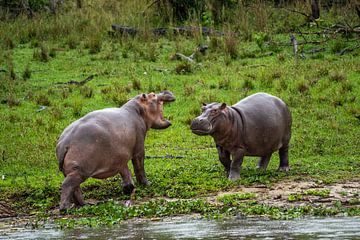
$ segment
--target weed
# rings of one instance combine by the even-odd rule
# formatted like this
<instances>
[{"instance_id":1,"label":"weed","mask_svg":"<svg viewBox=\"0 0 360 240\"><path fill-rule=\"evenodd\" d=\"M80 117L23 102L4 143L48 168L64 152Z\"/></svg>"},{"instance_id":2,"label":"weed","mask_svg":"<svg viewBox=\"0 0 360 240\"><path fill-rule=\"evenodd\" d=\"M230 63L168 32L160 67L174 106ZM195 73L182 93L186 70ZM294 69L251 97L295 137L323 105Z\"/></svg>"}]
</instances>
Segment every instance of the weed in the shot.
<instances>
[{"instance_id":1,"label":"weed","mask_svg":"<svg viewBox=\"0 0 360 240\"><path fill-rule=\"evenodd\" d=\"M140 79L138 79L134 77L132 80L132 88L135 90L141 90L141 83Z\"/></svg>"},{"instance_id":2,"label":"weed","mask_svg":"<svg viewBox=\"0 0 360 240\"><path fill-rule=\"evenodd\" d=\"M89 48L89 53L91 54L95 54L100 52L102 47L102 42L101 38L97 37L93 37L89 39L88 39L85 46L87 48Z\"/></svg>"},{"instance_id":3,"label":"weed","mask_svg":"<svg viewBox=\"0 0 360 240\"><path fill-rule=\"evenodd\" d=\"M322 197L329 197L330 193L330 190L328 189L309 189L304 192L305 195L317 196Z\"/></svg>"},{"instance_id":4,"label":"weed","mask_svg":"<svg viewBox=\"0 0 360 240\"><path fill-rule=\"evenodd\" d=\"M283 62L284 62L286 58L284 53L279 53L277 56L278 61Z\"/></svg>"},{"instance_id":5,"label":"weed","mask_svg":"<svg viewBox=\"0 0 360 240\"><path fill-rule=\"evenodd\" d=\"M358 198L353 198L349 200L349 204L352 205L360 205L360 199Z\"/></svg>"},{"instance_id":6,"label":"weed","mask_svg":"<svg viewBox=\"0 0 360 240\"><path fill-rule=\"evenodd\" d=\"M45 106L50 106L51 103L48 97L48 96L43 93L40 93L35 96L35 101L38 105Z\"/></svg>"},{"instance_id":7,"label":"weed","mask_svg":"<svg viewBox=\"0 0 360 240\"><path fill-rule=\"evenodd\" d=\"M196 91L196 89L194 85L186 84L184 86L184 96L194 96Z\"/></svg>"},{"instance_id":8,"label":"weed","mask_svg":"<svg viewBox=\"0 0 360 240\"><path fill-rule=\"evenodd\" d=\"M270 40L269 36L265 33L263 32L258 33L254 34L253 40L254 38L255 42L261 51L265 50L264 49L264 46L265 42L269 41Z\"/></svg>"},{"instance_id":9,"label":"weed","mask_svg":"<svg viewBox=\"0 0 360 240\"><path fill-rule=\"evenodd\" d=\"M254 89L255 85L254 87L253 81L249 79L245 79L242 85L242 89L249 91L250 90Z\"/></svg>"},{"instance_id":10,"label":"weed","mask_svg":"<svg viewBox=\"0 0 360 240\"><path fill-rule=\"evenodd\" d=\"M233 36L226 36L224 40L225 51L231 59L236 59L238 57L237 42L236 38Z\"/></svg>"},{"instance_id":11,"label":"weed","mask_svg":"<svg viewBox=\"0 0 360 240\"><path fill-rule=\"evenodd\" d=\"M303 80L304 81L300 81L297 85L297 90L301 93L305 93L309 90L309 86L307 82Z\"/></svg>"},{"instance_id":12,"label":"weed","mask_svg":"<svg viewBox=\"0 0 360 240\"><path fill-rule=\"evenodd\" d=\"M55 48L51 48L49 54L49 55L51 58L55 58L56 54L56 49Z\"/></svg>"},{"instance_id":13,"label":"weed","mask_svg":"<svg viewBox=\"0 0 360 240\"><path fill-rule=\"evenodd\" d=\"M293 202L300 201L304 198L303 197L301 194L290 194L289 193L287 201L288 200L289 202Z\"/></svg>"},{"instance_id":14,"label":"weed","mask_svg":"<svg viewBox=\"0 0 360 240\"><path fill-rule=\"evenodd\" d=\"M28 64L27 64L23 73L22 76L23 79L26 80L30 79L31 75L30 65Z\"/></svg>"},{"instance_id":15,"label":"weed","mask_svg":"<svg viewBox=\"0 0 360 240\"><path fill-rule=\"evenodd\" d=\"M82 109L84 104L83 101L77 98L76 99L72 101L71 105L72 111L73 116L76 117L80 117L82 114Z\"/></svg>"},{"instance_id":16,"label":"weed","mask_svg":"<svg viewBox=\"0 0 360 240\"><path fill-rule=\"evenodd\" d=\"M79 44L79 40L77 36L73 35L71 35L67 38L66 43L68 45L69 49L76 49Z\"/></svg>"},{"instance_id":17,"label":"weed","mask_svg":"<svg viewBox=\"0 0 360 240\"><path fill-rule=\"evenodd\" d=\"M339 37L334 41L333 42L331 46L331 52L334 53L338 53L346 47L346 45L344 39L343 39Z\"/></svg>"},{"instance_id":18,"label":"weed","mask_svg":"<svg viewBox=\"0 0 360 240\"><path fill-rule=\"evenodd\" d=\"M230 79L226 78L225 78L221 80L220 80L218 84L218 88L220 89L229 90L231 89L231 83Z\"/></svg>"},{"instance_id":19,"label":"weed","mask_svg":"<svg viewBox=\"0 0 360 240\"><path fill-rule=\"evenodd\" d=\"M34 50L33 57L36 61L37 60L44 62L48 62L50 59L49 51L47 47L47 46L43 45L45 44L40 44L40 49L38 49Z\"/></svg>"},{"instance_id":20,"label":"weed","mask_svg":"<svg viewBox=\"0 0 360 240\"><path fill-rule=\"evenodd\" d=\"M14 49L16 46L13 40L14 39L9 38L11 37L6 36L3 41L4 45L5 48L8 49Z\"/></svg>"},{"instance_id":21,"label":"weed","mask_svg":"<svg viewBox=\"0 0 360 240\"><path fill-rule=\"evenodd\" d=\"M329 75L329 79L336 82L341 82L346 80L347 78L346 73L342 71L331 71Z\"/></svg>"},{"instance_id":22,"label":"weed","mask_svg":"<svg viewBox=\"0 0 360 240\"><path fill-rule=\"evenodd\" d=\"M51 115L55 120L59 120L64 118L64 115L60 108L56 107L53 107L51 110Z\"/></svg>"},{"instance_id":23,"label":"weed","mask_svg":"<svg viewBox=\"0 0 360 240\"><path fill-rule=\"evenodd\" d=\"M223 195L217 198L217 200L221 202L225 205L234 206L239 205L239 202L244 200L255 199L257 194L249 192L248 193L244 193L228 194Z\"/></svg>"},{"instance_id":24,"label":"weed","mask_svg":"<svg viewBox=\"0 0 360 240\"><path fill-rule=\"evenodd\" d=\"M188 74L193 72L192 65L188 62L182 62L178 64L175 68L175 72L178 74Z\"/></svg>"},{"instance_id":25,"label":"weed","mask_svg":"<svg viewBox=\"0 0 360 240\"><path fill-rule=\"evenodd\" d=\"M80 89L80 93L83 97L88 98L89 98L93 97L93 89L91 87L87 86L82 86Z\"/></svg>"},{"instance_id":26,"label":"weed","mask_svg":"<svg viewBox=\"0 0 360 240\"><path fill-rule=\"evenodd\" d=\"M214 51L222 51L224 48L224 43L219 39L221 38L214 37L210 39L210 49L212 49Z\"/></svg>"},{"instance_id":27,"label":"weed","mask_svg":"<svg viewBox=\"0 0 360 240\"><path fill-rule=\"evenodd\" d=\"M16 98L13 94L9 94L6 99L6 101L5 99L6 103L9 107L13 107L21 105L20 104L20 100Z\"/></svg>"}]
</instances>

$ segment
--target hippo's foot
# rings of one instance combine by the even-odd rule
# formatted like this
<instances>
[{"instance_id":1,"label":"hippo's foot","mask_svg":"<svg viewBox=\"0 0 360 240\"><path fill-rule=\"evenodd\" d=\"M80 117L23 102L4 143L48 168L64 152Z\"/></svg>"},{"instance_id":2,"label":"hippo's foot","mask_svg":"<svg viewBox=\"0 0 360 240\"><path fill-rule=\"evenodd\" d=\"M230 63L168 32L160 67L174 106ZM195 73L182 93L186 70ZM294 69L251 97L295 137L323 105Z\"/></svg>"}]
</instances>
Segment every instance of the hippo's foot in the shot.
<instances>
[{"instance_id":1,"label":"hippo's foot","mask_svg":"<svg viewBox=\"0 0 360 240\"><path fill-rule=\"evenodd\" d=\"M60 209L60 214L67 214L68 209L70 209L72 204L71 203L63 204L63 202L60 206L59 211Z\"/></svg>"},{"instance_id":2,"label":"hippo's foot","mask_svg":"<svg viewBox=\"0 0 360 240\"><path fill-rule=\"evenodd\" d=\"M278 171L286 172L290 171L290 167L288 166L284 166L286 167L280 167L279 166Z\"/></svg>"},{"instance_id":3,"label":"hippo's foot","mask_svg":"<svg viewBox=\"0 0 360 240\"><path fill-rule=\"evenodd\" d=\"M123 186L123 190L126 195L130 195L133 191L135 187L134 186L131 182L130 184L127 184Z\"/></svg>"},{"instance_id":4,"label":"hippo's foot","mask_svg":"<svg viewBox=\"0 0 360 240\"><path fill-rule=\"evenodd\" d=\"M230 172L228 179L232 181L236 181L236 180L240 179L240 174L236 172Z\"/></svg>"},{"instance_id":5,"label":"hippo's foot","mask_svg":"<svg viewBox=\"0 0 360 240\"><path fill-rule=\"evenodd\" d=\"M147 186L151 185L151 182L146 179L143 180L139 182L141 183L141 184L145 186Z\"/></svg>"}]
</instances>

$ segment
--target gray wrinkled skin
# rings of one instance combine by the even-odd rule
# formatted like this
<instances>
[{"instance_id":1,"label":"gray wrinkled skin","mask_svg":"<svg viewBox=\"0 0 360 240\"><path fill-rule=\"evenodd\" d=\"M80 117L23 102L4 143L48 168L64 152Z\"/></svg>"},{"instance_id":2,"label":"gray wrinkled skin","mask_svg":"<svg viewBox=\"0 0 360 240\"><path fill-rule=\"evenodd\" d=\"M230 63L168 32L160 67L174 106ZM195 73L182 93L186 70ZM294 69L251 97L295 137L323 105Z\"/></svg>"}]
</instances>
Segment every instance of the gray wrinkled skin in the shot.
<instances>
[{"instance_id":1,"label":"gray wrinkled skin","mask_svg":"<svg viewBox=\"0 0 360 240\"><path fill-rule=\"evenodd\" d=\"M65 177L63 184L62 183L60 209L63 210L69 208L72 202L80 206L85 204L80 189L80 184L90 177L101 179L107 178L120 173L123 180L123 186L125 194L130 194L134 188L127 163L131 159L134 167L134 171L138 182L145 185L149 184L144 171L144 142L146 133L150 128L159 129L164 129L172 125L169 121L163 118L163 103L175 101L175 96L169 91L164 91L158 94L141 94L130 100L120 108L108 108L91 112L68 126L63 132L59 138L56 148L56 155L59 162L59 168L63 173Z\"/></svg>"},{"instance_id":2,"label":"gray wrinkled skin","mask_svg":"<svg viewBox=\"0 0 360 240\"><path fill-rule=\"evenodd\" d=\"M214 139L218 151L219 159L229 174L229 179L236 180L240 178L240 170L244 156L260 156L258 168L266 170L272 153L279 150L280 162L279 170L285 171L289 171L288 154L288 149L291 136L291 128L292 120L291 115L286 105L281 99L266 93L257 93L247 97L230 107L223 103L216 103L204 104L202 114L193 120L191 124L191 128L192 132L198 135L211 135Z\"/></svg>"}]
</instances>

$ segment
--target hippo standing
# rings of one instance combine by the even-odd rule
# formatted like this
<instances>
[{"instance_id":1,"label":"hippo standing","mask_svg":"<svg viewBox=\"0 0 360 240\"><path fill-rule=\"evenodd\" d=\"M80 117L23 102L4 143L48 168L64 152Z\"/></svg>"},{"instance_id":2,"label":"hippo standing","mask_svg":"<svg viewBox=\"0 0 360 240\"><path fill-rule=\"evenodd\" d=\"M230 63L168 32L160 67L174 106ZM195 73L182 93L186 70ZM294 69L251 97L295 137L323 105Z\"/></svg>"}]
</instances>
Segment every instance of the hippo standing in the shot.
<instances>
[{"instance_id":1,"label":"hippo standing","mask_svg":"<svg viewBox=\"0 0 360 240\"><path fill-rule=\"evenodd\" d=\"M193 120L191 124L191 128L192 132L198 135L211 135L214 139L218 151L219 159L229 174L229 180L236 180L240 178L240 170L244 156L260 156L258 167L265 170L269 162L272 153L279 150L280 162L279 170L285 171L289 171L288 154L288 149L291 136L291 128L292 120L291 115L285 103L279 98L266 93L257 93L247 97L230 107L223 103L217 103L203 104L202 110L202 114ZM232 157L232 162L230 159L230 154Z\"/></svg>"},{"instance_id":2,"label":"hippo standing","mask_svg":"<svg viewBox=\"0 0 360 240\"><path fill-rule=\"evenodd\" d=\"M145 186L149 184L144 171L144 142L146 134L149 128L162 129L169 127L171 123L163 117L163 103L175 101L175 96L169 91L164 91L159 94L141 94L130 100L120 108L108 108L101 110L91 112L68 126L63 132L60 137L57 144L56 151L57 158L59 162L59 168L63 173L65 177L63 184L62 183L60 209L63 210L69 208L72 200L78 206L84 205L84 201L80 189L80 184L90 177L101 179L107 178L120 173L123 180L123 189L126 194L130 194L134 188L128 166L128 160L132 160L137 181Z\"/></svg>"}]
</instances>

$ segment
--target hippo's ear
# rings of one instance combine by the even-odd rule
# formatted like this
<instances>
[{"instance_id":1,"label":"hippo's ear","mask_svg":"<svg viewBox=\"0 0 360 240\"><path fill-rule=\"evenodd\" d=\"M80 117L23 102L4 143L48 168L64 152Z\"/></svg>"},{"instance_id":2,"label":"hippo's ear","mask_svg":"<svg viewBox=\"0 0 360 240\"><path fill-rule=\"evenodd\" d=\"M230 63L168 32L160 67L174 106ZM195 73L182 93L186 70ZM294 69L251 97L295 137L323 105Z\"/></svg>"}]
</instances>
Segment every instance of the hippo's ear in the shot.
<instances>
[{"instance_id":1,"label":"hippo's ear","mask_svg":"<svg viewBox=\"0 0 360 240\"><path fill-rule=\"evenodd\" d=\"M220 107L219 108L220 110L224 110L227 106L227 104L226 103L222 103Z\"/></svg>"},{"instance_id":2,"label":"hippo's ear","mask_svg":"<svg viewBox=\"0 0 360 240\"><path fill-rule=\"evenodd\" d=\"M207 104L206 103L202 103L202 106L206 106Z\"/></svg>"}]
</instances>

